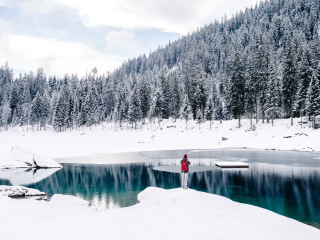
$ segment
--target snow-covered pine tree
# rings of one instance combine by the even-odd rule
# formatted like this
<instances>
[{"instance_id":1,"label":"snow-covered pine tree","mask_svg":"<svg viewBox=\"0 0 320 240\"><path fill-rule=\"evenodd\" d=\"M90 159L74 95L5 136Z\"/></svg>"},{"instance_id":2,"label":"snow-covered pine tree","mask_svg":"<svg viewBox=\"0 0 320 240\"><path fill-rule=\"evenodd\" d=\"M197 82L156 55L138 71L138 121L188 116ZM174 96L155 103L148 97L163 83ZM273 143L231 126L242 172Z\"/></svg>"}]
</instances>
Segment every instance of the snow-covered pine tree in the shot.
<instances>
[{"instance_id":1,"label":"snow-covered pine tree","mask_svg":"<svg viewBox=\"0 0 320 240\"><path fill-rule=\"evenodd\" d=\"M142 115L141 104L139 94L139 90L138 88L134 88L134 89L131 96L129 104L129 118L131 123L133 122L135 126L135 130L136 129L137 123L141 118L143 114Z\"/></svg>"},{"instance_id":2,"label":"snow-covered pine tree","mask_svg":"<svg viewBox=\"0 0 320 240\"><path fill-rule=\"evenodd\" d=\"M197 124L199 124L199 129L200 131L200 126L203 121L202 113L200 108L199 107L197 111L196 120Z\"/></svg>"},{"instance_id":3,"label":"snow-covered pine tree","mask_svg":"<svg viewBox=\"0 0 320 240\"><path fill-rule=\"evenodd\" d=\"M13 116L13 112L18 109L19 103L19 97L17 89L17 86L14 86L11 92L10 97L10 103L11 113L10 120ZM17 112L16 113L17 115Z\"/></svg>"},{"instance_id":4,"label":"snow-covered pine tree","mask_svg":"<svg viewBox=\"0 0 320 240\"><path fill-rule=\"evenodd\" d=\"M158 119L159 126L162 119L162 108L163 102L161 92L159 88L155 90L154 96L151 107L151 116L159 118Z\"/></svg>"},{"instance_id":5,"label":"snow-covered pine tree","mask_svg":"<svg viewBox=\"0 0 320 240\"><path fill-rule=\"evenodd\" d=\"M257 94L258 99L257 100L260 106L260 108L262 116L262 121L264 124L265 115L266 97L268 78L268 69L270 62L270 45L268 41L269 40L266 40L264 35L260 35L260 40L258 44L258 47L255 62L256 60L255 66L256 70L255 71L256 76L255 77L256 80Z\"/></svg>"},{"instance_id":6,"label":"snow-covered pine tree","mask_svg":"<svg viewBox=\"0 0 320 240\"><path fill-rule=\"evenodd\" d=\"M60 96L58 102L56 106L55 112L53 125L57 131L62 131L65 125L66 125L65 120L66 119L65 114L65 103L64 98Z\"/></svg>"},{"instance_id":7,"label":"snow-covered pine tree","mask_svg":"<svg viewBox=\"0 0 320 240\"><path fill-rule=\"evenodd\" d=\"M27 126L27 130L28 132L29 119L31 108L30 110L30 105L29 103L25 103L21 105L22 110L20 119L20 126L22 126L23 128L23 132L24 130L24 126L26 125Z\"/></svg>"},{"instance_id":8,"label":"snow-covered pine tree","mask_svg":"<svg viewBox=\"0 0 320 240\"><path fill-rule=\"evenodd\" d=\"M298 81L298 86L294 104L294 110L300 113L301 120L304 114L306 101L307 93L311 80L314 71L312 67L312 63L310 51L307 47L304 52L302 57L301 62L298 67L298 71L297 75ZM301 126L302 128L302 123Z\"/></svg>"},{"instance_id":9,"label":"snow-covered pine tree","mask_svg":"<svg viewBox=\"0 0 320 240\"><path fill-rule=\"evenodd\" d=\"M170 116L170 85L168 77L163 74L165 73L162 73L160 77L160 81L161 87L160 86L161 92L161 97L162 101L161 108L161 117L165 119L168 119Z\"/></svg>"},{"instance_id":10,"label":"snow-covered pine tree","mask_svg":"<svg viewBox=\"0 0 320 240\"><path fill-rule=\"evenodd\" d=\"M11 112L10 103L7 101L2 104L1 119L1 125L5 128L3 129L8 130L9 122L9 120L11 116Z\"/></svg>"},{"instance_id":11,"label":"snow-covered pine tree","mask_svg":"<svg viewBox=\"0 0 320 240\"><path fill-rule=\"evenodd\" d=\"M288 36L287 39L285 49L283 64L282 83L282 87L283 103L285 111L291 116L291 125L293 125L293 110L295 99L297 86L296 81L296 68L294 62L294 54L292 50L291 36Z\"/></svg>"},{"instance_id":12,"label":"snow-covered pine tree","mask_svg":"<svg viewBox=\"0 0 320 240\"><path fill-rule=\"evenodd\" d=\"M266 113L271 113L272 125L273 127L274 125L274 113L279 110L279 100L280 102L279 93L277 75L277 73L276 66L274 61L270 61L272 62L269 65L268 72L269 72L267 88L266 97L266 105L265 110L266 108Z\"/></svg>"},{"instance_id":13,"label":"snow-covered pine tree","mask_svg":"<svg viewBox=\"0 0 320 240\"><path fill-rule=\"evenodd\" d=\"M73 120L72 118L73 126L74 124L76 130L77 130L79 126L80 129L81 123L81 119L80 108L80 104L77 96L74 96L74 97L73 101L74 99L73 114L72 112Z\"/></svg>"},{"instance_id":14,"label":"snow-covered pine tree","mask_svg":"<svg viewBox=\"0 0 320 240\"><path fill-rule=\"evenodd\" d=\"M142 122L144 125L145 121L145 117L146 118L151 105L151 90L150 83L145 75L144 74L141 78L141 80L139 86L139 95L141 104L142 118Z\"/></svg>"},{"instance_id":15,"label":"snow-covered pine tree","mask_svg":"<svg viewBox=\"0 0 320 240\"><path fill-rule=\"evenodd\" d=\"M234 57L233 66L231 74L229 92L230 96L230 100L229 104L234 118L238 118L238 127L239 129L241 125L240 123L240 119L244 112L244 100L245 78L245 70L240 57L240 53L238 52L237 51Z\"/></svg>"},{"instance_id":16,"label":"snow-covered pine tree","mask_svg":"<svg viewBox=\"0 0 320 240\"><path fill-rule=\"evenodd\" d=\"M120 128L122 127L122 123L126 121L127 119L127 117L129 105L127 97L127 92L126 87L123 86L117 93L117 100L115 105L116 111L118 115L117 122L119 122Z\"/></svg>"},{"instance_id":17,"label":"snow-covered pine tree","mask_svg":"<svg viewBox=\"0 0 320 240\"><path fill-rule=\"evenodd\" d=\"M59 92L56 91L52 93L52 97L50 101L50 114L49 118L48 123L53 126L54 125L53 122L54 122L56 106L57 106L59 99Z\"/></svg>"},{"instance_id":18,"label":"snow-covered pine tree","mask_svg":"<svg viewBox=\"0 0 320 240\"><path fill-rule=\"evenodd\" d=\"M41 103L40 120L40 130L43 125L44 129L45 131L46 129L46 124L50 114L50 98L48 93L46 92L45 92L41 99Z\"/></svg>"},{"instance_id":19,"label":"snow-covered pine tree","mask_svg":"<svg viewBox=\"0 0 320 240\"><path fill-rule=\"evenodd\" d=\"M67 106L66 113L66 118L65 120L66 124L66 128L69 128L70 130L71 131L73 127L73 121L74 115L73 117L74 109L74 102L73 97L70 93L67 103L66 101L66 108Z\"/></svg>"},{"instance_id":20,"label":"snow-covered pine tree","mask_svg":"<svg viewBox=\"0 0 320 240\"><path fill-rule=\"evenodd\" d=\"M314 128L316 127L315 123L315 119L317 115L320 115L320 63L319 66L312 76L310 84L308 89L306 103L306 111L310 118L311 116L313 123L314 124L312 124Z\"/></svg>"},{"instance_id":21,"label":"snow-covered pine tree","mask_svg":"<svg viewBox=\"0 0 320 240\"><path fill-rule=\"evenodd\" d=\"M181 97L182 91L179 83L179 79L176 72L174 72L172 76L172 78L170 82L170 89L171 95L170 93L171 99L170 98L171 110L171 114L174 118L176 122L177 117L178 119L179 117L179 112L181 105Z\"/></svg>"},{"instance_id":22,"label":"snow-covered pine tree","mask_svg":"<svg viewBox=\"0 0 320 240\"><path fill-rule=\"evenodd\" d=\"M203 79L200 79L197 84L194 98L197 103L199 109L200 109L202 116L203 119L204 117L204 111L206 106L207 98L207 94L205 84ZM197 113L198 115L198 110Z\"/></svg>"},{"instance_id":23,"label":"snow-covered pine tree","mask_svg":"<svg viewBox=\"0 0 320 240\"><path fill-rule=\"evenodd\" d=\"M244 98L245 102L244 106L245 112L249 114L250 118L250 125L252 125L252 122L253 114L256 110L257 105L256 90L255 84L250 74L246 73L245 76L246 77L245 84L245 94Z\"/></svg>"},{"instance_id":24,"label":"snow-covered pine tree","mask_svg":"<svg viewBox=\"0 0 320 240\"><path fill-rule=\"evenodd\" d=\"M213 101L212 98L209 98L206 105L205 114L205 119L209 121L210 121L210 129L211 131L211 126L214 115L215 110L214 107Z\"/></svg>"},{"instance_id":25,"label":"snow-covered pine tree","mask_svg":"<svg viewBox=\"0 0 320 240\"><path fill-rule=\"evenodd\" d=\"M215 103L215 119L220 121L220 125L222 123L223 115L223 111L222 100L221 102L220 98L217 98L216 102Z\"/></svg>"},{"instance_id":26,"label":"snow-covered pine tree","mask_svg":"<svg viewBox=\"0 0 320 240\"><path fill-rule=\"evenodd\" d=\"M34 126L36 123L37 127L38 132L40 127L41 107L42 103L40 94L38 92L32 102L30 116L30 123L34 130Z\"/></svg>"},{"instance_id":27,"label":"snow-covered pine tree","mask_svg":"<svg viewBox=\"0 0 320 240\"><path fill-rule=\"evenodd\" d=\"M91 88L88 93L86 100L87 112L87 119L86 126L91 128L91 126L97 123L99 117L98 114L97 108L97 104L96 100L97 100L96 96L97 96L96 90Z\"/></svg>"},{"instance_id":28,"label":"snow-covered pine tree","mask_svg":"<svg viewBox=\"0 0 320 240\"><path fill-rule=\"evenodd\" d=\"M183 101L180 117L181 115L181 118L185 120L186 124L186 128L187 130L187 125L188 121L192 119L192 111L191 107L189 103L188 95L186 93Z\"/></svg>"}]
</instances>

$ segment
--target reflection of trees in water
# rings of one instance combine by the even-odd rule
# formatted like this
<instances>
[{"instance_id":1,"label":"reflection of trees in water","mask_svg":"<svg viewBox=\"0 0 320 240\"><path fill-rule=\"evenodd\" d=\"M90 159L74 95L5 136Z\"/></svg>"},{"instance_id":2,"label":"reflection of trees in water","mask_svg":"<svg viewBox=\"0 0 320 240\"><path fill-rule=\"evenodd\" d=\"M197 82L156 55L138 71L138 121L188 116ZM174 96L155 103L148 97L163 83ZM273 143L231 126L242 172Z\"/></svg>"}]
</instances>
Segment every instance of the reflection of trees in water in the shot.
<instances>
[{"instance_id":1,"label":"reflection of trees in water","mask_svg":"<svg viewBox=\"0 0 320 240\"><path fill-rule=\"evenodd\" d=\"M150 186L155 186L165 188L179 187L180 182L180 178L179 174L166 173L152 170L152 168L142 164L124 164L120 165L66 165L60 171L39 183L28 186L33 187L49 193L58 193L79 196L89 201L95 198L95 201L107 201L107 206L110 203L118 205L121 207L129 206L137 202L137 194L141 191Z\"/></svg>"},{"instance_id":2,"label":"reflection of trees in water","mask_svg":"<svg viewBox=\"0 0 320 240\"><path fill-rule=\"evenodd\" d=\"M286 216L297 219L301 221L309 223L313 222L316 226L316 222L320 223L320 172L318 169L306 168L301 168L262 164L252 164L249 169L245 170L225 171L218 169L212 172L203 172L192 174L190 181L190 187L199 190L225 196L233 200L254 205L265 208Z\"/></svg>"},{"instance_id":3,"label":"reflection of trees in water","mask_svg":"<svg viewBox=\"0 0 320 240\"><path fill-rule=\"evenodd\" d=\"M223 171L217 168L213 171L201 172L190 174L189 181L189 187L198 190L221 195L237 201L263 207L286 216L291 217L306 222L320 222L320 184L320 171L310 168L298 168L264 164L251 164L250 168L246 170ZM106 202L107 207L114 204L123 207L135 204L137 199L137 194L148 186L155 186L163 188L174 188L180 186L180 174L152 170L152 167L144 164L100 165L75 165L69 164L48 178L38 183L29 186L48 193L54 193L69 194L79 196L90 201L95 201Z\"/></svg>"}]
</instances>

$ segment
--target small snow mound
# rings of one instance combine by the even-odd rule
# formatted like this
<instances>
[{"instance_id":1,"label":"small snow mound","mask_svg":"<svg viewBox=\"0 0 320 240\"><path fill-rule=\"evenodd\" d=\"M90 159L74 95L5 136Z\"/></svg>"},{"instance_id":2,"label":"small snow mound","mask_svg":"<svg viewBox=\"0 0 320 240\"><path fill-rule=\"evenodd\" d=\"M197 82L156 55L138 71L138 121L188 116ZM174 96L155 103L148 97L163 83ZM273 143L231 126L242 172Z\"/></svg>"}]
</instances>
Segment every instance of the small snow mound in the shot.
<instances>
[{"instance_id":1,"label":"small snow mound","mask_svg":"<svg viewBox=\"0 0 320 240\"><path fill-rule=\"evenodd\" d=\"M0 185L0 196L12 197L16 197L33 196L40 196L47 195L43 192L38 191L40 190L34 189L33 189L21 186L12 186Z\"/></svg>"},{"instance_id":2,"label":"small snow mound","mask_svg":"<svg viewBox=\"0 0 320 240\"><path fill-rule=\"evenodd\" d=\"M74 196L68 195L54 194L56 195L53 195L50 201L50 204L59 205L66 205L74 207L81 206L90 206L89 202Z\"/></svg>"},{"instance_id":3,"label":"small snow mound","mask_svg":"<svg viewBox=\"0 0 320 240\"><path fill-rule=\"evenodd\" d=\"M161 199L166 195L167 191L167 190L155 187L148 187L143 191L138 194L137 198L139 202L145 203L147 202L152 205L155 204L159 203L160 199Z\"/></svg>"}]
</instances>

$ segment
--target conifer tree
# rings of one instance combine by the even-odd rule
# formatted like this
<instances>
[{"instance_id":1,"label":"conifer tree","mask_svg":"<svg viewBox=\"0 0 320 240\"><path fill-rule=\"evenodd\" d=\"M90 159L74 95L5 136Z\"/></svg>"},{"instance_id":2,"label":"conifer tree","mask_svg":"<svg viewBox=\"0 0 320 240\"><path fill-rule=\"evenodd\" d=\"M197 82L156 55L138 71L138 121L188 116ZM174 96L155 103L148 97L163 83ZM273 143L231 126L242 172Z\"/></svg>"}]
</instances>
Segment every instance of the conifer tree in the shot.
<instances>
[{"instance_id":1,"label":"conifer tree","mask_svg":"<svg viewBox=\"0 0 320 240\"><path fill-rule=\"evenodd\" d=\"M306 111L309 116L312 117L313 121L313 125L314 129L316 127L315 122L315 117L320 114L320 64L318 68L314 73L312 76L312 77L308 90L307 94L306 107Z\"/></svg>"},{"instance_id":2,"label":"conifer tree","mask_svg":"<svg viewBox=\"0 0 320 240\"><path fill-rule=\"evenodd\" d=\"M178 77L176 73L174 73L170 82L171 84L170 86L171 90L170 88L171 95L170 93L171 99L170 98L171 107L171 111L173 116L176 122L177 117L178 119L179 117L179 113L181 102L181 92L182 92L180 88L179 81Z\"/></svg>"},{"instance_id":3,"label":"conifer tree","mask_svg":"<svg viewBox=\"0 0 320 240\"><path fill-rule=\"evenodd\" d=\"M20 121L20 126L22 126L24 131L24 126L27 125L27 132L28 130L29 121L30 111L30 104L26 103L24 103L23 105L22 103L21 109L22 107L22 111Z\"/></svg>"},{"instance_id":4,"label":"conifer tree","mask_svg":"<svg viewBox=\"0 0 320 240\"><path fill-rule=\"evenodd\" d=\"M154 97L152 102L151 111L151 116L156 117L158 117L158 122L160 125L160 123L162 119L162 104L163 106L162 96L159 88L155 92Z\"/></svg>"},{"instance_id":5,"label":"conifer tree","mask_svg":"<svg viewBox=\"0 0 320 240\"><path fill-rule=\"evenodd\" d=\"M18 93L16 87L17 86L14 86L11 92L10 101L11 114L11 118L13 117L13 113L16 109L17 111L17 108L19 104L19 98Z\"/></svg>"},{"instance_id":6,"label":"conifer tree","mask_svg":"<svg viewBox=\"0 0 320 240\"><path fill-rule=\"evenodd\" d=\"M216 105L215 110L215 119L220 121L220 125L222 123L223 115L223 109L222 102L219 98L216 100L215 107Z\"/></svg>"},{"instance_id":7,"label":"conifer tree","mask_svg":"<svg viewBox=\"0 0 320 240\"><path fill-rule=\"evenodd\" d=\"M1 119L1 125L5 127L3 128L6 130L8 130L10 115L11 117L11 111L10 104L7 100L6 102L2 104Z\"/></svg>"},{"instance_id":8,"label":"conifer tree","mask_svg":"<svg viewBox=\"0 0 320 240\"><path fill-rule=\"evenodd\" d=\"M54 120L53 124L57 131L62 131L66 123L65 122L65 103L64 98L60 96L60 97L56 106Z\"/></svg>"},{"instance_id":9,"label":"conifer tree","mask_svg":"<svg viewBox=\"0 0 320 240\"><path fill-rule=\"evenodd\" d=\"M40 130L42 125L43 126L45 131L46 129L46 124L50 114L50 102L49 95L46 91L42 97L41 102L40 119Z\"/></svg>"},{"instance_id":10,"label":"conifer tree","mask_svg":"<svg viewBox=\"0 0 320 240\"><path fill-rule=\"evenodd\" d=\"M214 107L212 98L210 98L207 103L206 105L205 114L205 119L209 121L210 121L210 131L211 129L211 124L213 119L214 111L215 110Z\"/></svg>"},{"instance_id":11,"label":"conifer tree","mask_svg":"<svg viewBox=\"0 0 320 240\"><path fill-rule=\"evenodd\" d=\"M235 55L234 59L232 72L231 74L229 91L230 97L230 102L229 102L231 109L234 118L238 118L238 126L240 129L240 119L244 112L244 96L245 80L245 76L244 67L241 60L239 52L238 51Z\"/></svg>"},{"instance_id":12,"label":"conifer tree","mask_svg":"<svg viewBox=\"0 0 320 240\"><path fill-rule=\"evenodd\" d=\"M275 111L277 111L279 107L279 94L277 82L277 76L276 67L274 62L271 62L271 63L268 70L269 72L268 80L266 98L267 96L266 105L266 112L271 112L272 123L272 127L274 124L274 115Z\"/></svg>"},{"instance_id":13,"label":"conifer tree","mask_svg":"<svg viewBox=\"0 0 320 240\"><path fill-rule=\"evenodd\" d=\"M192 111L187 94L186 94L184 98L183 104L182 105L181 114L180 114L183 119L185 120L186 124L186 128L187 130L187 125L188 121L192 119Z\"/></svg>"},{"instance_id":14,"label":"conifer tree","mask_svg":"<svg viewBox=\"0 0 320 240\"><path fill-rule=\"evenodd\" d=\"M34 127L35 123L37 126L37 130L39 130L40 126L41 108L42 104L41 97L39 93L37 93L33 101L32 102L30 116L30 124Z\"/></svg>"},{"instance_id":15,"label":"conifer tree","mask_svg":"<svg viewBox=\"0 0 320 240\"><path fill-rule=\"evenodd\" d=\"M150 84L146 77L147 76L143 76L140 83L139 89L139 93L141 105L141 109L142 115L143 124L145 123L145 119L147 116L148 111L150 110L151 102L151 91Z\"/></svg>"},{"instance_id":16,"label":"conifer tree","mask_svg":"<svg viewBox=\"0 0 320 240\"><path fill-rule=\"evenodd\" d=\"M202 113L200 108L198 108L196 117L196 121L199 125L199 130L200 128L200 126L203 121Z\"/></svg>"},{"instance_id":17,"label":"conifer tree","mask_svg":"<svg viewBox=\"0 0 320 240\"><path fill-rule=\"evenodd\" d=\"M312 67L311 55L308 49L305 49L304 53L302 57L301 64L299 65L297 77L298 79L298 86L294 104L294 110L300 112L300 116L302 119L305 108L307 93L311 80L314 71ZM302 123L301 126L302 128Z\"/></svg>"},{"instance_id":18,"label":"conifer tree","mask_svg":"<svg viewBox=\"0 0 320 240\"><path fill-rule=\"evenodd\" d=\"M282 88L283 102L285 110L290 114L291 118L291 125L293 125L293 109L295 100L296 90L296 68L294 64L294 55L292 51L292 47L290 35L287 39L284 56L283 65L282 84Z\"/></svg>"},{"instance_id":19,"label":"conifer tree","mask_svg":"<svg viewBox=\"0 0 320 240\"><path fill-rule=\"evenodd\" d=\"M248 74L246 74L245 89L245 94L244 98L245 102L244 106L245 112L247 112L249 114L250 118L250 125L252 125L252 121L253 113L255 112L257 104L256 101L256 91L255 84L253 81L252 77Z\"/></svg>"},{"instance_id":20,"label":"conifer tree","mask_svg":"<svg viewBox=\"0 0 320 240\"><path fill-rule=\"evenodd\" d=\"M142 115L141 106L141 104L139 96L139 90L136 88L135 88L131 96L129 106L129 118L131 123L132 121L135 125L135 130L136 128L137 122L141 119Z\"/></svg>"}]
</instances>

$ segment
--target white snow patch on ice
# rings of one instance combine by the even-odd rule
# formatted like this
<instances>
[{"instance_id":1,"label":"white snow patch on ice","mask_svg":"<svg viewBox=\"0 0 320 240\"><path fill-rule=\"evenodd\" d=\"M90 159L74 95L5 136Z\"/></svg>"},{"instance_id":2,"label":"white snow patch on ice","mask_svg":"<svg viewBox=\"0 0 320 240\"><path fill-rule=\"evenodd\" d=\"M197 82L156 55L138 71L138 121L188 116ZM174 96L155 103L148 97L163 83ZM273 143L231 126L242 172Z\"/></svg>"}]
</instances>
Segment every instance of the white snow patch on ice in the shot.
<instances>
[{"instance_id":1,"label":"white snow patch on ice","mask_svg":"<svg viewBox=\"0 0 320 240\"><path fill-rule=\"evenodd\" d=\"M217 164L215 165L222 167L230 167L234 166L247 167L249 166L249 164L241 162L237 162L225 161L220 161L215 163Z\"/></svg>"},{"instance_id":2,"label":"white snow patch on ice","mask_svg":"<svg viewBox=\"0 0 320 240\"><path fill-rule=\"evenodd\" d=\"M61 168L62 166L46 155L39 154L25 148L23 148L15 146L16 147L9 147L2 149L1 148L0 168L37 168L35 167L42 168Z\"/></svg>"},{"instance_id":3,"label":"white snow patch on ice","mask_svg":"<svg viewBox=\"0 0 320 240\"><path fill-rule=\"evenodd\" d=\"M21 168L0 169L0 179L2 179L10 181L10 184L15 185L26 185L33 184L39 182L44 179L45 179L60 169L58 168L39 169Z\"/></svg>"}]
</instances>

